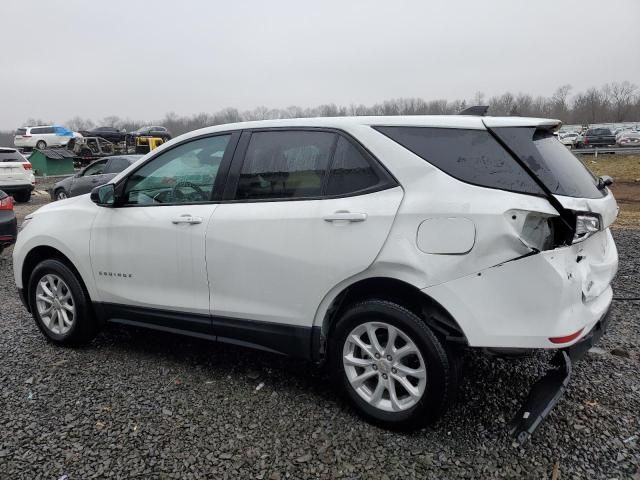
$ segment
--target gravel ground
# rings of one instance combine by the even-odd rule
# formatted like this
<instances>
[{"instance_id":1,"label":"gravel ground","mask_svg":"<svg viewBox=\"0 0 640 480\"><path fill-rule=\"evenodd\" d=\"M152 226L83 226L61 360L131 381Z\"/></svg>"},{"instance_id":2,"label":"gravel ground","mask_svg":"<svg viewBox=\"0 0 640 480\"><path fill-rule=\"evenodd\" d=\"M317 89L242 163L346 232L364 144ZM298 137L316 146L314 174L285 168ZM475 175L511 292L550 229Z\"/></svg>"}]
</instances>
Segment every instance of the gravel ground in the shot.
<instances>
[{"instance_id":1,"label":"gravel ground","mask_svg":"<svg viewBox=\"0 0 640 480\"><path fill-rule=\"evenodd\" d=\"M512 361L491 359L474 352L465 357L465 379L459 400L442 420L430 428L407 435L378 429L359 419L321 371L299 361L264 353L142 330L111 327L86 348L66 349L48 345L20 304L14 289L10 259L5 252L0 260L0 407L0 478L29 479L146 478L248 478L269 479L304 478L394 479L399 478L552 478L555 466L561 478L640 479L640 301L616 300L611 327L597 351L577 364L567 393L526 446L516 447L504 429L531 385L545 370L546 355ZM616 297L640 297L640 230L615 231L622 265L615 283ZM45 196L35 196L30 204L18 206L20 216L47 200Z\"/></svg>"}]
</instances>

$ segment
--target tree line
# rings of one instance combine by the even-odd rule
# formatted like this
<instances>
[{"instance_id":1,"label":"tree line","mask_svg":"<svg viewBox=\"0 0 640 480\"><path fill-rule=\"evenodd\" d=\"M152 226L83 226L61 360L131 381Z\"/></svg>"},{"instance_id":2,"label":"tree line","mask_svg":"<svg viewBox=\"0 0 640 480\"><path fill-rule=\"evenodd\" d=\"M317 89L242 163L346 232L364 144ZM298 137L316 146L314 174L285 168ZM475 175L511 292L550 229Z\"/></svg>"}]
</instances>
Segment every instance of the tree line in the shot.
<instances>
[{"instance_id":1,"label":"tree line","mask_svg":"<svg viewBox=\"0 0 640 480\"><path fill-rule=\"evenodd\" d=\"M507 92L501 95L488 97L482 92L478 92L470 99L449 101L445 99L427 100L420 98L400 98L387 100L370 106L325 104L310 108L295 106L284 108L268 108L263 106L250 110L240 111L235 108L226 108L214 113L201 113L189 116L180 116L173 112L166 114L164 118L150 122L126 119L115 116L108 116L98 121L77 116L61 124L75 131L86 130L99 126L111 126L131 131L145 125L163 125L176 135L207 126L245 121L256 120L326 116L403 115L445 115L457 113L472 105L489 105L489 115L504 116L527 116L557 118L568 124L587 124L632 121L640 122L640 91L636 85L628 81L608 83L599 88L595 87L574 94L571 84L558 87L551 96L533 96L529 94ZM0 145L11 145L13 141L13 132L0 132ZM23 125L60 123L30 118Z\"/></svg>"}]
</instances>

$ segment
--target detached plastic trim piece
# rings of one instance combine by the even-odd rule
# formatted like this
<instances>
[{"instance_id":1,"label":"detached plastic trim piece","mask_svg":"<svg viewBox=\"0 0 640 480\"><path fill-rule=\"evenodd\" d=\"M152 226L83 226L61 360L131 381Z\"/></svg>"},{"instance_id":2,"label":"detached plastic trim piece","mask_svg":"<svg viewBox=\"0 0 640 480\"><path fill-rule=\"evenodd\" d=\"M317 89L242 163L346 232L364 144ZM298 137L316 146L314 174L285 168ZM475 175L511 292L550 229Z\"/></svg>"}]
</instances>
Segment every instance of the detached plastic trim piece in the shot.
<instances>
[{"instance_id":1,"label":"detached plastic trim piece","mask_svg":"<svg viewBox=\"0 0 640 480\"><path fill-rule=\"evenodd\" d=\"M556 367L551 369L533 385L524 403L510 424L510 433L514 435L519 445L524 444L557 403L565 391L570 379L572 370L572 363L568 354L561 350L556 353L551 362Z\"/></svg>"},{"instance_id":2,"label":"detached plastic trim piece","mask_svg":"<svg viewBox=\"0 0 640 480\"><path fill-rule=\"evenodd\" d=\"M569 382L572 373L573 363L583 358L587 351L597 343L606 331L610 320L610 310L608 310L585 337L575 344L558 351L551 360L552 368L533 385L524 403L509 425L509 432L515 436L517 444L523 445L531 436L561 398Z\"/></svg>"}]
</instances>

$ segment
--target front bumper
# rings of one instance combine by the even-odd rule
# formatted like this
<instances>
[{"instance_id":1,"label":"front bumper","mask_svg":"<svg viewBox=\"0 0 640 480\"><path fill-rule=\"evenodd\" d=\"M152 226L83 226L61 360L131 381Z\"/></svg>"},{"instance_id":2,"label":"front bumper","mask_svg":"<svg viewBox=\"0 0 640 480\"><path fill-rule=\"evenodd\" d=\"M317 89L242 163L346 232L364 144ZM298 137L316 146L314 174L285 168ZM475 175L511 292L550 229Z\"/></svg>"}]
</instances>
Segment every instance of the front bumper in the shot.
<instances>
[{"instance_id":1,"label":"front bumper","mask_svg":"<svg viewBox=\"0 0 640 480\"><path fill-rule=\"evenodd\" d=\"M586 335L578 342L557 352L551 361L552 368L533 385L523 405L510 423L510 431L515 437L517 442L521 445L525 443L558 402L562 396L570 380L573 364L584 357L588 350L595 345L606 332L610 319L610 308Z\"/></svg>"}]
</instances>

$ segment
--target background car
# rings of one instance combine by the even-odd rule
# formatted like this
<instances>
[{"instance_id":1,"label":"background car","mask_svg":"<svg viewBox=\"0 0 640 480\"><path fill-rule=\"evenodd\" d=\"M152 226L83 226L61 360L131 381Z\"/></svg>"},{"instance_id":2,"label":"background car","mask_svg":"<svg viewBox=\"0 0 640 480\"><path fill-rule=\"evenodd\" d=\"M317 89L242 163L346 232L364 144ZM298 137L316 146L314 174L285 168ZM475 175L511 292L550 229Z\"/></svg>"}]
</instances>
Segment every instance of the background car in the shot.
<instances>
[{"instance_id":1,"label":"background car","mask_svg":"<svg viewBox=\"0 0 640 480\"><path fill-rule=\"evenodd\" d=\"M584 133L580 139L576 141L576 148L591 147L604 147L614 145L616 144L616 137L609 128L590 128Z\"/></svg>"},{"instance_id":2,"label":"background car","mask_svg":"<svg viewBox=\"0 0 640 480\"><path fill-rule=\"evenodd\" d=\"M567 146L572 147L574 146L576 141L579 136L580 135L576 132L565 132L567 133L562 133L558 135L558 138L561 143Z\"/></svg>"},{"instance_id":3,"label":"background car","mask_svg":"<svg viewBox=\"0 0 640 480\"><path fill-rule=\"evenodd\" d=\"M127 134L126 129L120 129L113 127L95 127L97 128L79 132L85 137L99 137L114 143L117 143L125 140Z\"/></svg>"},{"instance_id":4,"label":"background car","mask_svg":"<svg viewBox=\"0 0 640 480\"><path fill-rule=\"evenodd\" d=\"M14 243L17 236L17 223L15 214L13 208L13 198L0 189L0 253L8 246Z\"/></svg>"},{"instance_id":5,"label":"background car","mask_svg":"<svg viewBox=\"0 0 640 480\"><path fill-rule=\"evenodd\" d=\"M0 150L0 190L4 190L7 193L11 193L18 202L28 202L31 196L31 193L35 186L35 176L34 176L31 163L19 152L15 149L2 147Z\"/></svg>"},{"instance_id":6,"label":"background car","mask_svg":"<svg viewBox=\"0 0 640 480\"><path fill-rule=\"evenodd\" d=\"M55 125L47 126L30 126L18 128L15 133L14 140L14 145L19 148L37 148L41 150L50 147L58 147L67 145L70 139L76 137L81 137L80 133L72 131L64 127Z\"/></svg>"},{"instance_id":7,"label":"background car","mask_svg":"<svg viewBox=\"0 0 640 480\"><path fill-rule=\"evenodd\" d=\"M171 134L165 127L161 126L146 126L138 129L128 134L133 137L146 136L158 137L164 139L162 140L167 141L172 138Z\"/></svg>"},{"instance_id":8,"label":"background car","mask_svg":"<svg viewBox=\"0 0 640 480\"><path fill-rule=\"evenodd\" d=\"M640 147L640 132L628 131L624 131L618 135L616 140L619 147Z\"/></svg>"},{"instance_id":9,"label":"background car","mask_svg":"<svg viewBox=\"0 0 640 480\"><path fill-rule=\"evenodd\" d=\"M142 155L124 155L120 156L114 156L98 159L75 175L64 179L53 185L49 190L52 200L59 200L84 194L89 193L94 187L105 184L140 158Z\"/></svg>"}]
</instances>

